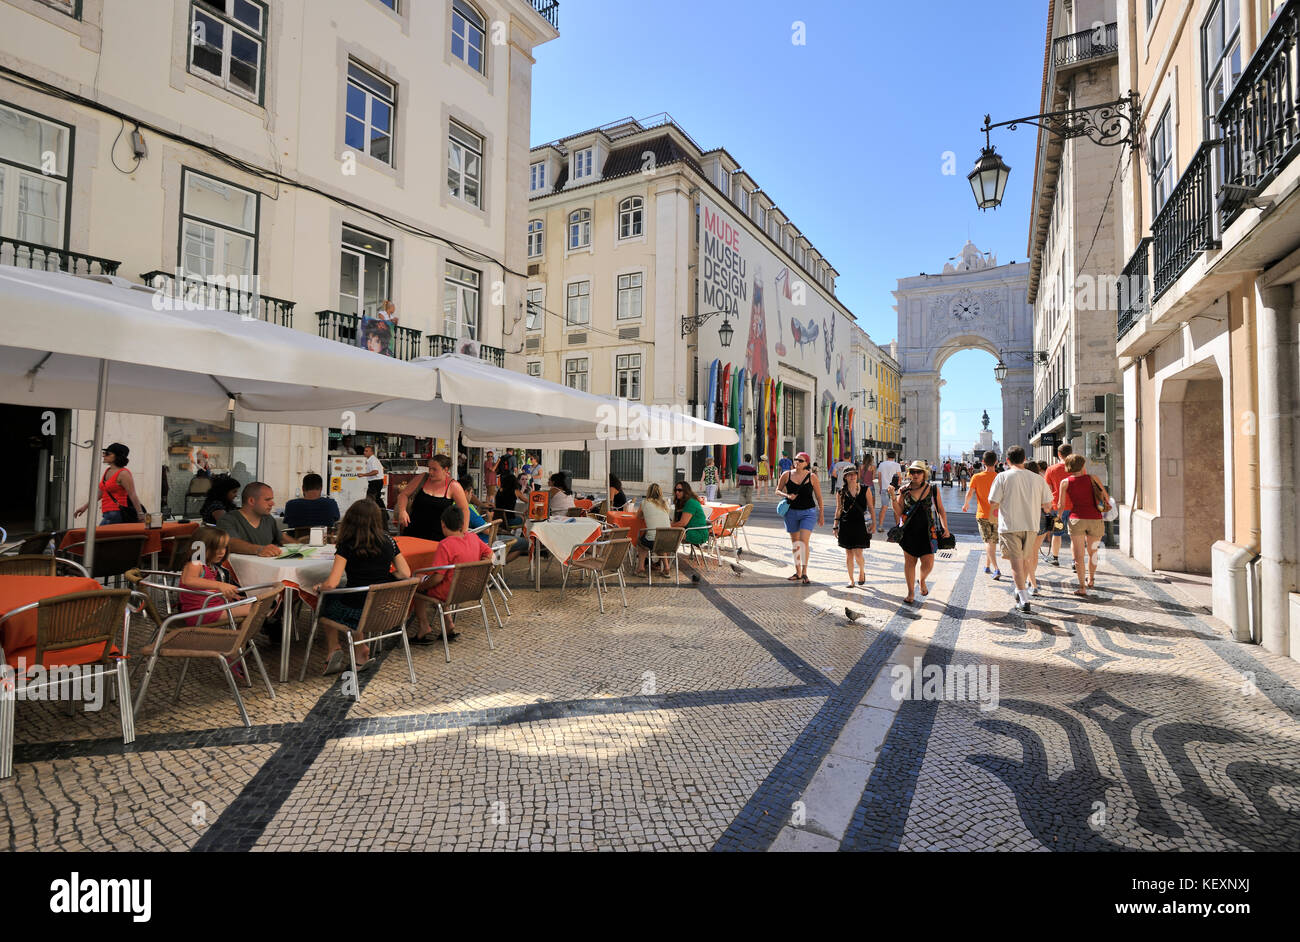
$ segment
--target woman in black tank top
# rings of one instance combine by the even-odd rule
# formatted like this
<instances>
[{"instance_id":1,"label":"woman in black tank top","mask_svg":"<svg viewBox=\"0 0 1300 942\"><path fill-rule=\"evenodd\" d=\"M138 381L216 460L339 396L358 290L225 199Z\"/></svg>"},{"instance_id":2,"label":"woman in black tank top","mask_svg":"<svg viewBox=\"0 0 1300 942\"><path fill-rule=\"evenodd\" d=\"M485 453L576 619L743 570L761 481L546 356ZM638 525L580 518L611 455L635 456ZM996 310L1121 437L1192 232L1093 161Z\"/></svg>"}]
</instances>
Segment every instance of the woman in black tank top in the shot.
<instances>
[{"instance_id":1,"label":"woman in black tank top","mask_svg":"<svg viewBox=\"0 0 1300 942\"><path fill-rule=\"evenodd\" d=\"M450 458L445 455L437 455L428 460L428 473L413 480L403 489L396 502L396 519L403 535L440 542L444 537L441 521L442 512L453 503L461 509L464 519L468 519L468 500L461 486L452 479L450 473Z\"/></svg>"}]
</instances>

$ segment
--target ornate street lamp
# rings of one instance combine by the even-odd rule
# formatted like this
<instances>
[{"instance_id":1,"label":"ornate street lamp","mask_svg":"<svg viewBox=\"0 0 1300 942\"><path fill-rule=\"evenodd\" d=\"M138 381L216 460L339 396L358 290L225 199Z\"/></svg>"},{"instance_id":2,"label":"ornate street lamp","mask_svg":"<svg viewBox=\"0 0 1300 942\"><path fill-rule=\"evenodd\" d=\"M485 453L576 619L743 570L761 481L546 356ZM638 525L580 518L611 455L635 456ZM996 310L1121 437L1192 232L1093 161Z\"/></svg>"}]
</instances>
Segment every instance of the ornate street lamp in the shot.
<instances>
[{"instance_id":1,"label":"ornate street lamp","mask_svg":"<svg viewBox=\"0 0 1300 942\"><path fill-rule=\"evenodd\" d=\"M730 346L734 334L734 330L730 324L728 319L724 315L724 320L719 330L719 337L722 348L726 348Z\"/></svg>"},{"instance_id":2,"label":"ornate street lamp","mask_svg":"<svg viewBox=\"0 0 1300 942\"><path fill-rule=\"evenodd\" d=\"M1000 359L994 368L995 381L1001 382L1006 379L1008 369L1003 361Z\"/></svg>"},{"instance_id":3,"label":"ornate street lamp","mask_svg":"<svg viewBox=\"0 0 1300 942\"><path fill-rule=\"evenodd\" d=\"M693 315L683 316L681 323L681 335L684 339L691 333L696 331L708 320L716 314L722 314L724 319L719 331L719 337L722 348L729 347L734 335L734 328L729 324L728 311L716 310Z\"/></svg>"},{"instance_id":4,"label":"ornate street lamp","mask_svg":"<svg viewBox=\"0 0 1300 942\"><path fill-rule=\"evenodd\" d=\"M1137 92L1131 91L1125 98L1086 107L1039 114L996 123L991 123L991 116L986 114L983 130L986 136L986 144L968 179L977 204L982 211L997 207L1001 203L1011 168L1004 163L991 144L990 130L1004 126L1014 131L1019 124L1032 125L1063 139L1085 137L1102 146L1130 145L1137 149L1140 112Z\"/></svg>"}]
</instances>

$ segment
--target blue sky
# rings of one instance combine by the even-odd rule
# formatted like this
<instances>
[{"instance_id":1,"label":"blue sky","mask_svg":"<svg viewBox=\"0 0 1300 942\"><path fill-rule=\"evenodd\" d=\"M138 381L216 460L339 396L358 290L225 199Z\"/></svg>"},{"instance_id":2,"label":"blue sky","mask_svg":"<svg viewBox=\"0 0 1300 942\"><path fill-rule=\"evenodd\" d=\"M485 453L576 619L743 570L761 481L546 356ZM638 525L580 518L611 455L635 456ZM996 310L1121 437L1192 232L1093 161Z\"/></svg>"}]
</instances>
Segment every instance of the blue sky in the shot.
<instances>
[{"instance_id":1,"label":"blue sky","mask_svg":"<svg viewBox=\"0 0 1300 942\"><path fill-rule=\"evenodd\" d=\"M1005 201L996 212L980 213L965 178L979 154L983 116L988 111L996 122L1039 112L1046 6L1042 0L1004 0L984 5L948 0L906 4L815 0L667 0L634 5L623 0L560 0L560 39L537 49L533 79L532 141L542 143L625 117L643 117L666 111L704 148L724 146L841 273L836 292L876 342L885 346L897 333L892 292L898 278L936 271L970 239L1003 262L1025 261L1035 138L1033 127L994 131L994 143L1012 170ZM987 407L996 435L1001 427L1000 397L989 354L971 351L955 355L944 368L943 410L955 412L956 434L943 438L944 452L968 449L980 429L980 413ZM943 154L955 152L957 174L943 175ZM805 24L805 46L792 43L795 21Z\"/></svg>"}]
</instances>

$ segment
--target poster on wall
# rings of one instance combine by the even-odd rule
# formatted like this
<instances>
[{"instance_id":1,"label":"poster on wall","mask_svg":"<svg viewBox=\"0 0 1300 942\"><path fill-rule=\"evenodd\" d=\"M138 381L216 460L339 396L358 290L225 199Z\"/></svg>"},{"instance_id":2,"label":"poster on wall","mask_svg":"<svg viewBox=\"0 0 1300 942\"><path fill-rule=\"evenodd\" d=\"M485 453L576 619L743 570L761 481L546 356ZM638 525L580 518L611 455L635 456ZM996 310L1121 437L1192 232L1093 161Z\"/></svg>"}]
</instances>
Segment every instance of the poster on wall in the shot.
<instances>
[{"instance_id":1,"label":"poster on wall","mask_svg":"<svg viewBox=\"0 0 1300 942\"><path fill-rule=\"evenodd\" d=\"M337 503L341 514L345 514L354 502L366 498L369 479L361 476L365 471L366 458L362 456L347 455L330 457L329 495Z\"/></svg>"},{"instance_id":2,"label":"poster on wall","mask_svg":"<svg viewBox=\"0 0 1300 942\"><path fill-rule=\"evenodd\" d=\"M819 421L833 406L847 406L856 379L848 349L851 333L847 324L839 324L843 314L767 240L752 233L709 199L700 198L698 313L723 312L732 325L736 340L745 338L744 349L723 348L716 330L700 330L698 336L700 362L707 363L715 358L753 381L783 380L788 388L806 393L806 415L811 415L817 427L803 430L822 439L820 459L829 463L832 444L828 423ZM711 418L722 404L712 398L705 406ZM725 423L737 427L745 422L740 416Z\"/></svg>"}]
</instances>

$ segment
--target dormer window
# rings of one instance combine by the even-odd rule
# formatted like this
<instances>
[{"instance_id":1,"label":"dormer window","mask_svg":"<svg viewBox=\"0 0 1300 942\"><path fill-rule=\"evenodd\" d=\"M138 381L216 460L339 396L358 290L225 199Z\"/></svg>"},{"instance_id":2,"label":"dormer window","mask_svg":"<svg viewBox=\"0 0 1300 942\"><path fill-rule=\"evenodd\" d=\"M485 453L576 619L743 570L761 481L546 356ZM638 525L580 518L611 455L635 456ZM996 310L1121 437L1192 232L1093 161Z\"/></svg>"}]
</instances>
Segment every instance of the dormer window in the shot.
<instances>
[{"instance_id":1,"label":"dormer window","mask_svg":"<svg viewBox=\"0 0 1300 942\"><path fill-rule=\"evenodd\" d=\"M574 154L574 171L573 175L575 180L582 179L592 176L594 163L593 158L593 151L590 147Z\"/></svg>"},{"instance_id":2,"label":"dormer window","mask_svg":"<svg viewBox=\"0 0 1300 942\"><path fill-rule=\"evenodd\" d=\"M530 165L530 191L534 192L546 189L546 162L538 162Z\"/></svg>"}]
</instances>

